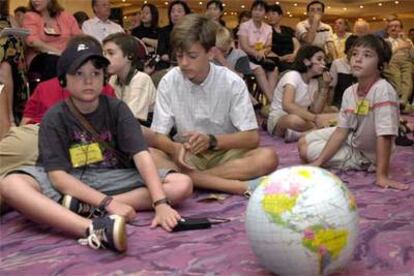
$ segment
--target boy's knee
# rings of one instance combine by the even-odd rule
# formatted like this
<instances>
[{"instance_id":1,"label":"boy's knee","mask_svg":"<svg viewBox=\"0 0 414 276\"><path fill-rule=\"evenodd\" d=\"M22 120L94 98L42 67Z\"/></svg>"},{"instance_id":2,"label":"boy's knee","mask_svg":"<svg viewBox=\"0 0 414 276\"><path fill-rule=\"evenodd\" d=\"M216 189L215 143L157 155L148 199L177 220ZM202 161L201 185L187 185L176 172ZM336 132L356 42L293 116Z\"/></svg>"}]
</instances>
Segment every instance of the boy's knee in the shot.
<instances>
[{"instance_id":1,"label":"boy's knee","mask_svg":"<svg viewBox=\"0 0 414 276\"><path fill-rule=\"evenodd\" d=\"M192 181L190 177L184 174L178 173L172 173L167 176L168 182L171 187L173 187L173 194L171 199L174 201L180 201L192 195L193 189L193 185Z\"/></svg>"},{"instance_id":2,"label":"boy's knee","mask_svg":"<svg viewBox=\"0 0 414 276\"><path fill-rule=\"evenodd\" d=\"M309 162L308 160L307 151L308 147L305 136L304 136L300 138L298 142L298 149L300 158L304 164Z\"/></svg>"},{"instance_id":3,"label":"boy's knee","mask_svg":"<svg viewBox=\"0 0 414 276\"><path fill-rule=\"evenodd\" d=\"M278 161L278 156L276 152L273 148L267 147L266 148L262 148L262 151L260 155L262 157L263 163L263 167L262 165L263 170L262 175L265 175L270 173L276 170L278 166L279 160Z\"/></svg>"}]
</instances>

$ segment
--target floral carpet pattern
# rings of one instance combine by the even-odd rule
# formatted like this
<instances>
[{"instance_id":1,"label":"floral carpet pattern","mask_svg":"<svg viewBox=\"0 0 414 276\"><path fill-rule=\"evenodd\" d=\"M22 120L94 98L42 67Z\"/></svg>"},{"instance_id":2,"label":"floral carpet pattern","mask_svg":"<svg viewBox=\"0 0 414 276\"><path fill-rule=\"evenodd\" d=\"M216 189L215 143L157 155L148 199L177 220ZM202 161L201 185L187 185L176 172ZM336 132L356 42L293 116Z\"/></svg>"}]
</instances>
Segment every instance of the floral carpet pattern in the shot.
<instances>
[{"instance_id":1,"label":"floral carpet pattern","mask_svg":"<svg viewBox=\"0 0 414 276\"><path fill-rule=\"evenodd\" d=\"M76 240L64 236L50 229L29 221L16 212L8 213L1 218L0 231L0 275L182 275L271 275L270 271L263 267L252 251L246 236L244 225L247 200L239 196L231 196L219 201L199 201L209 195L204 192L196 192L193 197L178 207L182 216L229 218L231 222L215 225L210 229L204 230L167 233L160 229L151 230L148 225L153 215L152 211L139 213L133 225L128 225L128 252L120 255L107 250L96 251L87 247L79 245ZM414 275L414 147L397 147L392 164L392 176L396 179L411 185L409 191L383 190L374 185L375 175L371 173L350 171L336 173L348 186L355 195L360 214L360 236L353 260L345 270L334 275ZM273 146L277 149L282 167L299 164L296 144L285 144L280 140L271 138L262 132L262 145Z\"/></svg>"}]
</instances>

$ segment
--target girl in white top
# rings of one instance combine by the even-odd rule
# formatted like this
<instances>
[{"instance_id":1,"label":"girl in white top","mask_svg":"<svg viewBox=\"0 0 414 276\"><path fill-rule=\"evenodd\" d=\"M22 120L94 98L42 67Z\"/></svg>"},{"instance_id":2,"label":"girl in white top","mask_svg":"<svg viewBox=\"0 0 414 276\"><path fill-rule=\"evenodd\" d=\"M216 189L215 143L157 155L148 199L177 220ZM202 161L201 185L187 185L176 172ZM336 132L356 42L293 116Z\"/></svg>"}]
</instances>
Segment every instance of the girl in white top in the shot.
<instances>
[{"instance_id":1,"label":"girl in white top","mask_svg":"<svg viewBox=\"0 0 414 276\"><path fill-rule=\"evenodd\" d=\"M138 51L139 43L135 37L122 33L116 33L109 36L103 40L103 48L105 57L111 62L108 68L108 73L112 76L109 81L115 91L116 96L127 104L137 119L145 126L149 126L151 122L154 103L155 103L156 89L150 76L138 70L137 67L143 66L138 56Z\"/></svg>"},{"instance_id":2,"label":"girl in white top","mask_svg":"<svg viewBox=\"0 0 414 276\"><path fill-rule=\"evenodd\" d=\"M267 126L270 134L285 137L286 142L298 141L301 133L317 127L322 127L326 125L328 121L335 119L336 113L321 114L326 104L329 88L329 84L331 79L328 72L324 72L326 68L325 63L325 52L319 47L310 45L299 48L294 64L295 70L286 72L280 80L274 92ZM315 77L323 75L322 81L320 83Z\"/></svg>"}]
</instances>

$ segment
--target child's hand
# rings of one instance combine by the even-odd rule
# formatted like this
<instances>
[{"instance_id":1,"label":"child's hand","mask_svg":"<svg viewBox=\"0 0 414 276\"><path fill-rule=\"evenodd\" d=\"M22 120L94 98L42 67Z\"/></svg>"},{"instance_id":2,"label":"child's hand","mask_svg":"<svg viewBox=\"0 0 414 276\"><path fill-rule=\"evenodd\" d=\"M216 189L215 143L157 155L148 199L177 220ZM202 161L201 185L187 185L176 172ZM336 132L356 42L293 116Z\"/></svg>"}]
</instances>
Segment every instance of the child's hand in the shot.
<instances>
[{"instance_id":1,"label":"child's hand","mask_svg":"<svg viewBox=\"0 0 414 276\"><path fill-rule=\"evenodd\" d=\"M399 190L407 190L409 187L409 185L401 183L397 181L392 180L384 177L385 178L381 178L377 179L377 185L383 188L391 188Z\"/></svg>"},{"instance_id":2,"label":"child's hand","mask_svg":"<svg viewBox=\"0 0 414 276\"><path fill-rule=\"evenodd\" d=\"M183 144L178 144L176 147L174 155L172 158L174 162L178 165L180 169L185 170L194 170L195 168L190 165L186 163L185 158L187 151Z\"/></svg>"},{"instance_id":3,"label":"child's hand","mask_svg":"<svg viewBox=\"0 0 414 276\"><path fill-rule=\"evenodd\" d=\"M136 213L134 209L131 206L121 202L114 199L115 200L112 200L110 204L106 207L106 211L107 211L111 214L116 214L122 216L127 220L125 221L131 221L136 217Z\"/></svg>"},{"instance_id":4,"label":"child's hand","mask_svg":"<svg viewBox=\"0 0 414 276\"><path fill-rule=\"evenodd\" d=\"M184 144L187 145L186 148L188 150L193 154L198 154L205 151L209 148L210 138L208 135L202 133L196 132L188 132L183 135L186 139L188 141Z\"/></svg>"},{"instance_id":5,"label":"child's hand","mask_svg":"<svg viewBox=\"0 0 414 276\"><path fill-rule=\"evenodd\" d=\"M326 87L328 87L332 81L332 77L328 71L325 71L322 76L323 84Z\"/></svg>"},{"instance_id":6,"label":"child's hand","mask_svg":"<svg viewBox=\"0 0 414 276\"><path fill-rule=\"evenodd\" d=\"M155 207L155 216L151 224L151 228L155 228L159 225L165 230L169 232L171 232L173 228L177 225L177 221L181 219L181 217L176 210L173 209L170 205L166 204L161 204Z\"/></svg>"}]
</instances>

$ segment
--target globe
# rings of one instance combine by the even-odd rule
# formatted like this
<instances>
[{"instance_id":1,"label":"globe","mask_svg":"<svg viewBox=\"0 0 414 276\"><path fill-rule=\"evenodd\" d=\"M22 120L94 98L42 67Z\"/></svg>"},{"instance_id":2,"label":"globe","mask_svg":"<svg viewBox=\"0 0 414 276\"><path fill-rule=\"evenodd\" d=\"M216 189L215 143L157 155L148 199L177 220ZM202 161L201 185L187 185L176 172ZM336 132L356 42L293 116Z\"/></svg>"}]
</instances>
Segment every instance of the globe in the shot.
<instances>
[{"instance_id":1,"label":"globe","mask_svg":"<svg viewBox=\"0 0 414 276\"><path fill-rule=\"evenodd\" d=\"M262 178L259 185L250 198L247 207L245 224L247 235L253 250L261 263L273 272L279 275L326 275L346 267L353 257L353 251L356 245L358 233L358 213L354 197L338 177L326 170L311 166L294 166L278 170L268 176Z\"/></svg>"}]
</instances>

